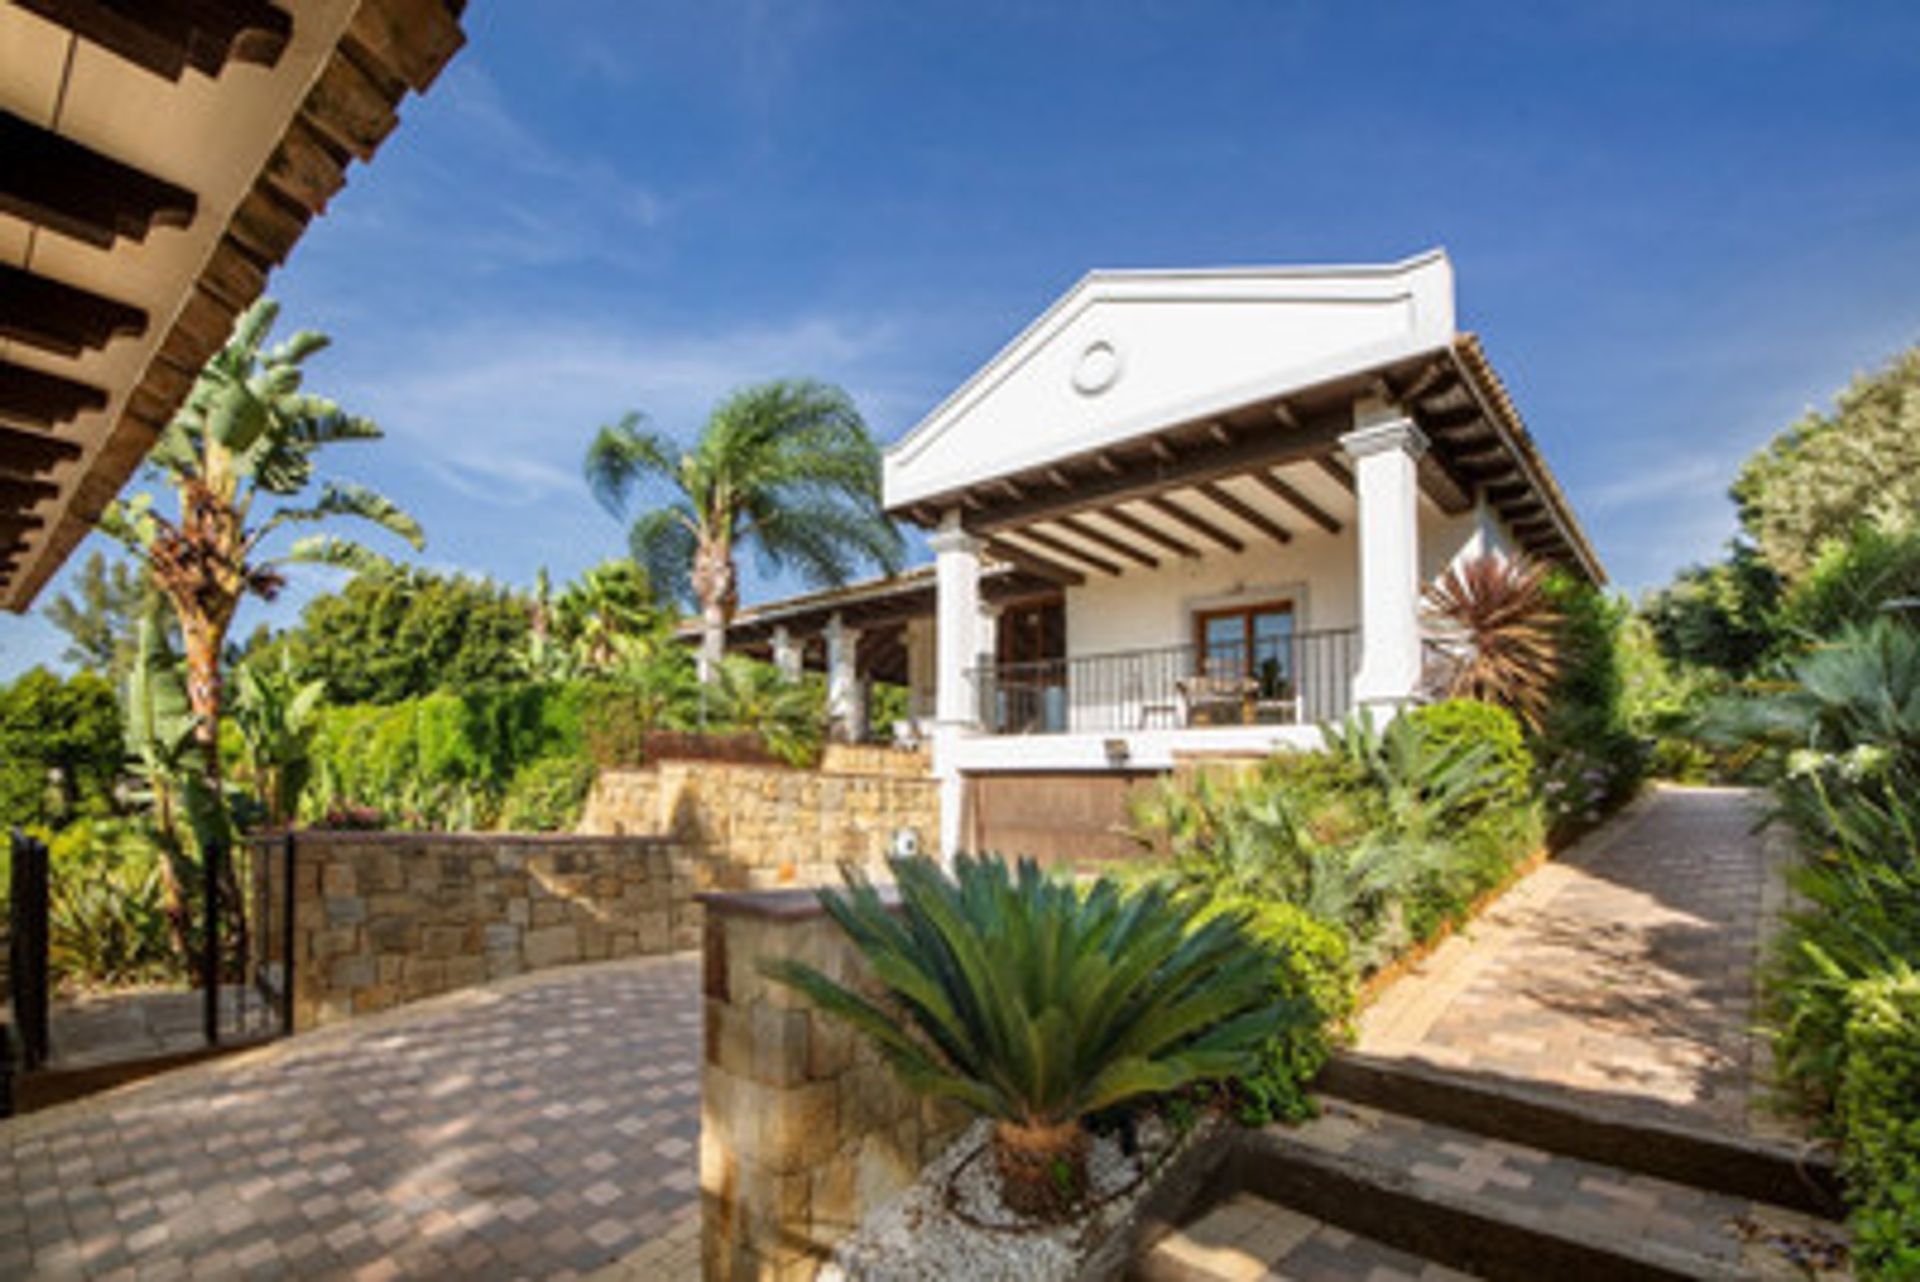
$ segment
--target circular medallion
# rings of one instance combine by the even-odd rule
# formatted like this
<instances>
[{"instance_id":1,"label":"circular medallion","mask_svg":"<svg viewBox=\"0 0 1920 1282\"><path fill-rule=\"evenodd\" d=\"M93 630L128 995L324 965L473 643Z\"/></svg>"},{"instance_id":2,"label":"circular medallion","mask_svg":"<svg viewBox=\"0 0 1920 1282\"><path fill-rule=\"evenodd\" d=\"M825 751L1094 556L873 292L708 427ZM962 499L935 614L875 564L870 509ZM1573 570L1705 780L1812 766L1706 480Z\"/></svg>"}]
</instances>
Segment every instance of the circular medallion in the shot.
<instances>
[{"instance_id":1,"label":"circular medallion","mask_svg":"<svg viewBox=\"0 0 1920 1282\"><path fill-rule=\"evenodd\" d=\"M1074 367L1071 379L1074 389L1084 395L1096 395L1110 388L1120 376L1122 365L1120 356L1113 344L1103 339L1092 342L1081 353Z\"/></svg>"}]
</instances>

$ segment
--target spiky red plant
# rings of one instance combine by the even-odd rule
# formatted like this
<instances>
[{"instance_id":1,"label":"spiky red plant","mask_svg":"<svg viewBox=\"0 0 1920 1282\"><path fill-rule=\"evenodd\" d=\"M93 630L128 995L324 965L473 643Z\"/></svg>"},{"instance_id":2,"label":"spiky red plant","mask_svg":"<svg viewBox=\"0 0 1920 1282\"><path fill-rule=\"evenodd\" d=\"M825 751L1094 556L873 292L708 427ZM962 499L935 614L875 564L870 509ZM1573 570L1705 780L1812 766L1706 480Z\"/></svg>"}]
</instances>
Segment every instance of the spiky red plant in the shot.
<instances>
[{"instance_id":1,"label":"spiky red plant","mask_svg":"<svg viewBox=\"0 0 1920 1282\"><path fill-rule=\"evenodd\" d=\"M1458 562L1424 591L1429 628L1438 660L1429 678L1444 697L1474 699L1505 707L1531 726L1538 727L1560 669L1558 651L1558 613L1545 589L1549 567L1518 555L1485 554Z\"/></svg>"}]
</instances>

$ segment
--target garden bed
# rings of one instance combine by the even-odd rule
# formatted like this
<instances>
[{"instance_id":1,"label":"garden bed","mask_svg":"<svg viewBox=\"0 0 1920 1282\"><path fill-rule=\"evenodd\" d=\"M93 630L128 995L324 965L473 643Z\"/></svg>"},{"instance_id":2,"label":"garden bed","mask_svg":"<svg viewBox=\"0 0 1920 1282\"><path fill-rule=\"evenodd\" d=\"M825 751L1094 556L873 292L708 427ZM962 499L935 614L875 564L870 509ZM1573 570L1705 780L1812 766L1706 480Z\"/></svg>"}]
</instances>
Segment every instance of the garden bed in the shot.
<instances>
[{"instance_id":1,"label":"garden bed","mask_svg":"<svg viewBox=\"0 0 1920 1282\"><path fill-rule=\"evenodd\" d=\"M1210 1178L1231 1145L1233 1123L1216 1114L1206 1114L1190 1129L1178 1133L1156 1114L1139 1124L1139 1154L1127 1156L1115 1135L1096 1136L1089 1164L1089 1196L1081 1211L1067 1220L1049 1223L1022 1219L1002 1206L989 1148L992 1124L984 1120L973 1123L907 1189L869 1216L854 1235L843 1241L819 1276L837 1282L997 1282L1089 1282L1121 1276L1149 1227L1177 1220Z\"/></svg>"}]
</instances>

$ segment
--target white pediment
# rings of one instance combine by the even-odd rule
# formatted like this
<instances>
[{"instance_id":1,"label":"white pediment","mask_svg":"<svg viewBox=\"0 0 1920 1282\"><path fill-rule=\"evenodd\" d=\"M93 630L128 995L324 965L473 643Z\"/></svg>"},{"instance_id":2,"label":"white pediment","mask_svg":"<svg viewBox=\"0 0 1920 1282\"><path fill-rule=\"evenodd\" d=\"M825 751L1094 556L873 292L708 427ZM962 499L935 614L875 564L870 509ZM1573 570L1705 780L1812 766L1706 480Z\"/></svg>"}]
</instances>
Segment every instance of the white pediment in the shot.
<instances>
[{"instance_id":1,"label":"white pediment","mask_svg":"<svg viewBox=\"0 0 1920 1282\"><path fill-rule=\"evenodd\" d=\"M1439 250L1396 264L1372 266L1090 273L889 451L885 461L885 500L892 509L1098 448L1116 445L1166 426L1383 365L1449 344L1455 337L1452 268Z\"/></svg>"}]
</instances>

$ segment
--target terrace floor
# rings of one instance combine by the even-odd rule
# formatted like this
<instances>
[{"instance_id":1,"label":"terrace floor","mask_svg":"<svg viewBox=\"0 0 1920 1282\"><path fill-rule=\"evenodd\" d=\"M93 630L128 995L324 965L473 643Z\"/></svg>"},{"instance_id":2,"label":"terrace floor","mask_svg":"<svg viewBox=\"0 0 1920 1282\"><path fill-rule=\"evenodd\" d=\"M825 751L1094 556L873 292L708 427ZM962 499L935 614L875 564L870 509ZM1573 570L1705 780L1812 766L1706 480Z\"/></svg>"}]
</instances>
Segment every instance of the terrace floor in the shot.
<instances>
[{"instance_id":1,"label":"terrace floor","mask_svg":"<svg viewBox=\"0 0 1920 1282\"><path fill-rule=\"evenodd\" d=\"M700 1010L697 957L682 955L544 972L416 1004L0 1124L0 1277L27 1279L567 1279L645 1261L648 1278L697 1273Z\"/></svg>"}]
</instances>

